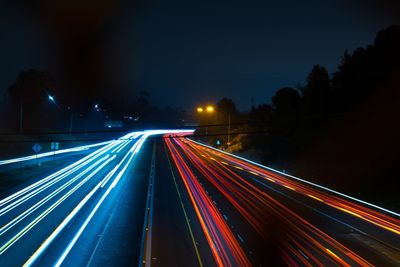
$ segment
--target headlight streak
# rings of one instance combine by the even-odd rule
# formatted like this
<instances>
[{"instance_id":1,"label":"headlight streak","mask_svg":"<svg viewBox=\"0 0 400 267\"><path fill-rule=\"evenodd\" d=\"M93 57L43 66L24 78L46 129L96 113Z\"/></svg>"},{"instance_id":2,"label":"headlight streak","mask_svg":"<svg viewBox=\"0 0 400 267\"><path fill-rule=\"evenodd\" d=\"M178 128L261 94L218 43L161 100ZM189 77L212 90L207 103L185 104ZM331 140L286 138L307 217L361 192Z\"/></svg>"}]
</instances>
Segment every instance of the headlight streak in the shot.
<instances>
[{"instance_id":1,"label":"headlight streak","mask_svg":"<svg viewBox=\"0 0 400 267\"><path fill-rule=\"evenodd\" d=\"M134 157L140 150L143 144L148 137L152 135L168 133L168 132L177 133L181 132L181 130L154 130L150 131L136 132L127 135L119 139L130 139L124 144L118 143L116 142L114 147L109 149L109 150L113 149L111 153L114 159L120 150L124 148L131 139L141 136L138 140L111 171L100 180L92 190L93 194L86 195L81 201L56 229L52 233L28 260L25 264L25 266L29 266L37 260L56 237L68 224L72 219L87 202L91 198L95 192L105 187L110 179L117 173L111 184L107 188L106 192L99 200L90 214L86 219L84 223L75 234L73 238L57 261L57 265L61 264L77 241L91 219L112 189L116 186L125 173L132 161ZM183 131L192 133L194 130L185 130Z\"/></svg>"},{"instance_id":2,"label":"headlight streak","mask_svg":"<svg viewBox=\"0 0 400 267\"><path fill-rule=\"evenodd\" d=\"M166 138L165 141L170 151L171 156L180 174L185 187L196 213L214 257L218 266L230 266L234 265L243 266L249 266L251 265L243 250L221 214L215 206L210 198L200 184L186 163L181 157L169 138Z\"/></svg>"},{"instance_id":3,"label":"headlight streak","mask_svg":"<svg viewBox=\"0 0 400 267\"><path fill-rule=\"evenodd\" d=\"M58 259L54 266L60 266L68 255L71 250L81 235L100 206L118 182L123 175L130 164L134 157L139 151L143 142L147 139L148 135L144 135L132 148L130 151L131 154L127 162L116 177L113 182L102 196L79 229L74 236L66 248ZM104 181L102 181L92 190L96 191L100 188ZM32 264L28 261L24 266L29 266ZM124 159L129 155L128 152ZM114 170L109 173L115 173ZM76 211L75 215L78 212Z\"/></svg>"},{"instance_id":4,"label":"headlight streak","mask_svg":"<svg viewBox=\"0 0 400 267\"><path fill-rule=\"evenodd\" d=\"M285 238L283 238L285 259L289 264L297 261L290 257L295 256L296 260L305 264L304 255L315 264L322 264L319 259L315 258L310 251L314 251L327 259L329 263L329 258L339 264L343 264L344 260L336 254L328 253L332 249L339 252L342 257L347 258L352 262L364 266L370 266L371 264L305 220L276 200L247 181L242 177L238 175L222 162L210 159L209 161L205 162L204 158L196 155L204 155L205 149L192 144L185 144L179 138L173 139L194 165L224 196L261 235L265 235L265 227L260 226L259 222L267 222L271 210L282 224L288 227L282 231ZM299 254L298 249L303 252ZM174 154L179 152L175 151Z\"/></svg>"},{"instance_id":5,"label":"headlight streak","mask_svg":"<svg viewBox=\"0 0 400 267\"><path fill-rule=\"evenodd\" d=\"M83 164L77 166L73 166L73 164L68 167L62 170L68 170L59 176L57 175L61 172L56 172L56 173L45 178L32 185L27 188L23 189L16 193L11 196L14 196L10 198L6 201L9 202L17 197L21 197L5 207L0 210L0 216L2 216L6 213L38 194L45 190L51 186L65 178L69 175L78 170L86 166L96 159L102 155L107 152L107 147L95 152L86 157L78 162ZM33 190L29 193L26 193L30 190ZM68 168L72 166L74 168ZM36 190L35 187L39 187Z\"/></svg>"},{"instance_id":6,"label":"headlight streak","mask_svg":"<svg viewBox=\"0 0 400 267\"><path fill-rule=\"evenodd\" d=\"M283 173L248 160L226 152L212 148L195 141L188 139L191 142L203 147L207 147L209 152L214 153L221 152L220 156L226 161L233 163L235 165L239 165L243 168L248 171L256 172L261 177L284 186L293 188L299 193L326 204L336 209L363 220L389 231L400 236L400 220L380 212L381 211L400 218L400 214L361 200L355 198L336 191L294 176ZM339 196L344 197L344 198L337 197ZM366 206L359 205L361 204L366 205ZM355 202L348 201L350 200Z\"/></svg>"},{"instance_id":7,"label":"headlight streak","mask_svg":"<svg viewBox=\"0 0 400 267\"><path fill-rule=\"evenodd\" d=\"M121 146L121 147L117 149L115 153L117 154L123 149L127 146L128 143L125 144ZM129 138L129 139L133 139L138 137L142 134L136 134L130 137Z\"/></svg>"},{"instance_id":8,"label":"headlight streak","mask_svg":"<svg viewBox=\"0 0 400 267\"><path fill-rule=\"evenodd\" d=\"M106 145L114 141L106 141L108 142L103 142L90 145L81 146L65 149L48 152L42 153L36 154L38 155L33 155L22 157L12 159L2 160L0 161L0 165L3 165L15 163L24 161L33 160L40 158L52 156L55 154L56 155L68 153L81 151L90 149L91 148Z\"/></svg>"},{"instance_id":9,"label":"headlight streak","mask_svg":"<svg viewBox=\"0 0 400 267\"><path fill-rule=\"evenodd\" d=\"M1 255L11 246L16 242L30 230L36 225L52 211L71 195L77 190L81 187L81 185L96 174L105 166L112 160L115 158L113 157L111 158L110 158L102 164L87 177L83 180L76 186L68 192L62 197L57 201L38 216L37 216L35 220L34 220L26 226L12 238L2 246L0 248L0 255Z\"/></svg>"},{"instance_id":10,"label":"headlight streak","mask_svg":"<svg viewBox=\"0 0 400 267\"><path fill-rule=\"evenodd\" d=\"M115 158L115 154L112 158L107 160L99 167L83 180L76 186L57 201L44 212L42 213L4 244L0 249L0 256L10 247L22 237L31 229L45 217L68 197L82 186L86 182L112 160ZM57 175L51 175L18 192L7 198L8 202L15 199L16 197L24 195L6 207L11 209L37 194L44 190L43 188L49 184L54 184L52 179L46 179L57 177ZM116 143L110 143L110 144L96 151L84 158L66 168L63 169L64 173L65 174L61 175L61 179L66 177L66 173L70 174L92 162L92 161L108 152L108 150L113 148ZM13 226L25 217L24 214L20 214L18 219L11 220L11 224L6 224L10 227L6 228L2 227L2 234ZM110 157L108 153L107 155L93 163L92 165L96 166L97 165L106 159ZM25 193L39 186L39 188L29 194L23 195ZM80 173L86 174L88 169L92 169L90 165L89 167ZM72 170L65 172L69 167L73 167ZM54 174L63 173L59 171ZM44 184L41 187L40 184ZM84 164L79 165L80 163Z\"/></svg>"},{"instance_id":11,"label":"headlight streak","mask_svg":"<svg viewBox=\"0 0 400 267\"><path fill-rule=\"evenodd\" d=\"M59 193L70 185L72 184L103 161L107 159L109 156L107 155L93 164L63 185L44 198L39 201L19 215L2 227L0 229L0 236L2 235L12 227L25 218L30 214L47 202L51 200L53 198Z\"/></svg>"},{"instance_id":12,"label":"headlight streak","mask_svg":"<svg viewBox=\"0 0 400 267\"><path fill-rule=\"evenodd\" d=\"M86 160L90 159L90 160L94 159L91 157L97 157L96 155L100 156L100 154L114 145L113 142L105 147L102 148L88 155L74 163L48 176L38 181L33 184L28 186L9 196L1 200L0 201L0 207L17 198L31 190L32 190L41 185L58 176L58 175L62 175L70 171L82 163L87 164ZM82 167L81 165L79 168Z\"/></svg>"}]
</instances>

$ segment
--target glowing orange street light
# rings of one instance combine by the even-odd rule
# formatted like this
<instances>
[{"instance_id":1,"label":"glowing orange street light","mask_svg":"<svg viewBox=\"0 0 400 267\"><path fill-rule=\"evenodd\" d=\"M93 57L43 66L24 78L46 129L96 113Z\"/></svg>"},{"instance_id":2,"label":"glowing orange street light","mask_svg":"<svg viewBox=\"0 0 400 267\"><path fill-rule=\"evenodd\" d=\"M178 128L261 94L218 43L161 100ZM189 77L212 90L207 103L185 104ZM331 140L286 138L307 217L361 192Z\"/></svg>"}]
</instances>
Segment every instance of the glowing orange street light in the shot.
<instances>
[{"instance_id":1,"label":"glowing orange street light","mask_svg":"<svg viewBox=\"0 0 400 267\"><path fill-rule=\"evenodd\" d=\"M197 110L198 113L202 113L204 111L202 107L198 107Z\"/></svg>"},{"instance_id":2,"label":"glowing orange street light","mask_svg":"<svg viewBox=\"0 0 400 267\"><path fill-rule=\"evenodd\" d=\"M206 107L206 111L210 113L214 112L214 107L210 105Z\"/></svg>"}]
</instances>

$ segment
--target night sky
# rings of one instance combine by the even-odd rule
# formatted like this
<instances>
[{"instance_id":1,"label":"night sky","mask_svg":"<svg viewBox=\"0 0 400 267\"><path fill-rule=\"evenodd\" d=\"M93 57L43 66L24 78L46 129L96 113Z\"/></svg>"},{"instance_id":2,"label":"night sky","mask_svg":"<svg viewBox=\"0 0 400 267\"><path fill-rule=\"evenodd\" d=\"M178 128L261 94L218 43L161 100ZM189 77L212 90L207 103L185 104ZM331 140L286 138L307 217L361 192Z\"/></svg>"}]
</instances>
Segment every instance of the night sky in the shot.
<instances>
[{"instance_id":1,"label":"night sky","mask_svg":"<svg viewBox=\"0 0 400 267\"><path fill-rule=\"evenodd\" d=\"M181 0L161 1L157 0L137 2L127 1L50 1L3 1L0 5L0 93L4 91L16 78L19 72L31 68L49 71L67 94L85 97L110 99L114 102L128 105L138 91L145 90L152 94L151 102L160 106L169 106L191 109L199 103L218 100L224 96L232 97L241 110L249 109L252 99L255 105L268 102L275 91L283 86L294 86L303 83L313 64L320 64L328 68L330 72L334 71L345 49L351 50L372 43L376 32L392 24L400 24L399 5L394 1L286 1L185 1Z\"/></svg>"}]
</instances>

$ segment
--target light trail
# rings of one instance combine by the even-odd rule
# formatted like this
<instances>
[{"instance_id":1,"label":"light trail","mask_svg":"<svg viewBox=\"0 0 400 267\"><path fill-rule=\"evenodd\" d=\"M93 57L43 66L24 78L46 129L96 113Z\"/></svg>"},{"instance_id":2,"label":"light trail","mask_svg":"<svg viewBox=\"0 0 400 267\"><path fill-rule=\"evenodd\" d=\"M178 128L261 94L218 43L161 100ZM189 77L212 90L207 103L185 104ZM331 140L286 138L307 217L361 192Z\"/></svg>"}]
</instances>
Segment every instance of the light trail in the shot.
<instances>
[{"instance_id":1,"label":"light trail","mask_svg":"<svg viewBox=\"0 0 400 267\"><path fill-rule=\"evenodd\" d=\"M176 134L182 132L192 133L192 130L151 130L130 133L118 139L98 144L71 149L70 152L97 146L101 147L76 162L41 179L1 200L0 201L0 256L7 255L8 250L20 240L26 240L25 236L32 236L31 232L41 225L42 230L47 228L42 222L48 222L57 209L59 214L64 208L68 213L57 227L53 229L27 261L26 266L36 262L50 245L52 245L61 232L74 229L69 227L77 216L82 216L81 209L87 206L92 210L84 221L84 224L80 226L59 257L56 264L61 264L68 255L75 243L79 241L80 236L96 212L112 190L115 189L126 173L134 158L138 154L148 137L167 133ZM25 157L16 160L30 160ZM44 157L48 154L44 153L38 156ZM75 202L70 202L73 196ZM103 176L104 171L108 171Z\"/></svg>"},{"instance_id":2,"label":"light trail","mask_svg":"<svg viewBox=\"0 0 400 267\"><path fill-rule=\"evenodd\" d=\"M46 177L38 181L33 184L28 186L9 196L1 200L0 201L0 207L1 207L11 201L34 189L59 176L60 175L64 175L67 173L72 173L72 170L76 170L75 167L80 166L80 164L87 164L86 160L91 159L93 159L93 157L98 157L100 154L114 145L115 144L111 143L106 146L94 152L72 164Z\"/></svg>"},{"instance_id":3,"label":"light trail","mask_svg":"<svg viewBox=\"0 0 400 267\"><path fill-rule=\"evenodd\" d=\"M215 206L212 201L191 170L180 155L172 143L171 139L166 138L165 141L171 153L171 156L180 174L198 218L215 260L218 266L251 266L250 262L240 245L221 214Z\"/></svg>"},{"instance_id":4,"label":"light trail","mask_svg":"<svg viewBox=\"0 0 400 267\"><path fill-rule=\"evenodd\" d=\"M28 260L23 266L30 266L35 263L38 259L55 239L73 219L88 201L101 187L108 175L96 185L92 190L72 211L63 221L51 234L39 248L35 252ZM102 203L107 196L114 187L113 185L110 185L106 191L97 203L94 208L74 236L55 264L55 266L60 266L65 259L72 248ZM126 155L121 162L117 167L121 166L121 165L127 158L130 154L130 157L125 165L117 176L114 181L118 179L119 180L118 176L125 174L126 168L131 162L135 154L132 152L141 149L138 145L139 141L141 144L147 137L141 138L138 142L134 144L130 150ZM109 174L113 174L116 172L113 170Z\"/></svg>"},{"instance_id":5,"label":"light trail","mask_svg":"<svg viewBox=\"0 0 400 267\"><path fill-rule=\"evenodd\" d=\"M102 196L79 229L74 236L55 264L55 266L60 266L66 258L81 235L103 202L110 193L112 189L114 189L130 165L135 156L140 150L147 138L152 135L157 135L161 133L163 134L168 131L158 131L148 131L144 132L143 136L133 145L129 151L121 161L93 190L97 190L103 187L111 177L115 174L117 169L126 161L125 165L123 166L106 191ZM43 253L44 248L40 249L40 247L31 258L23 266L30 266L37 259L39 255ZM67 220L72 220L70 219L77 214L77 210L76 212ZM58 232L53 232L54 236L58 235ZM65 225L69 222L63 222ZM56 230L61 231L62 229Z\"/></svg>"},{"instance_id":6,"label":"light trail","mask_svg":"<svg viewBox=\"0 0 400 267\"><path fill-rule=\"evenodd\" d=\"M105 157L99 160L74 177L66 183L60 187L58 188L50 194L39 201L19 215L2 227L0 229L0 236L10 229L19 222L25 218L39 208L52 199L65 189L87 173L94 168L103 161L107 159L110 156L105 156Z\"/></svg>"},{"instance_id":7,"label":"light trail","mask_svg":"<svg viewBox=\"0 0 400 267\"><path fill-rule=\"evenodd\" d=\"M9 164L26 161L31 160L33 160L45 157L50 157L54 155L64 154L66 153L77 152L87 150L94 147L103 146L112 142L114 141L106 141L108 142L103 142L89 145L81 146L65 149L48 152L40 153L36 155L33 155L15 158L12 159L0 160L0 165L4 165Z\"/></svg>"},{"instance_id":8,"label":"light trail","mask_svg":"<svg viewBox=\"0 0 400 267\"><path fill-rule=\"evenodd\" d=\"M111 143L110 145L103 148L99 150L94 152L76 163L72 164L61 171L59 171L47 177L28 187L21 190L7 198L1 201L0 207L4 205L13 200L10 204L0 209L0 216L2 216L6 213L30 199L35 196L47 189L51 186L64 179L69 175L84 168L98 158L107 153L107 150L116 144Z\"/></svg>"},{"instance_id":9,"label":"light trail","mask_svg":"<svg viewBox=\"0 0 400 267\"><path fill-rule=\"evenodd\" d=\"M321 202L331 207L368 222L383 229L387 230L395 234L400 235L400 220L389 215L400 217L400 214L361 200L352 197L336 191L294 176L286 174L229 153L219 150L192 140L188 139L192 146L197 146L203 152L214 154L219 153L222 159L229 162L234 166L239 166L250 172L256 173L260 176L272 182L278 183L299 193ZM383 213L388 213L388 215Z\"/></svg>"},{"instance_id":10,"label":"light trail","mask_svg":"<svg viewBox=\"0 0 400 267\"><path fill-rule=\"evenodd\" d=\"M87 156L68 166L59 171L58 171L19 191L1 200L0 201L0 207L1 207L14 199L19 197L28 192L35 189L37 187L42 186L34 192L31 192L29 195L29 199L33 193L34 194L41 190L40 192L47 188L45 184L51 180L51 185L60 180L64 178L70 174L88 165L95 159L109 152L108 150L113 148L121 142L126 145L131 140L138 137L138 136L142 135L142 132L135 132L126 135L122 137L117 141L107 142L109 144L98 150L93 152ZM4 209L1 209L0 212L1 213ZM25 200L28 196L25 196Z\"/></svg>"},{"instance_id":11,"label":"light trail","mask_svg":"<svg viewBox=\"0 0 400 267\"><path fill-rule=\"evenodd\" d=\"M270 234L267 230L271 228L264 224L273 218L278 221L276 228L279 232L280 246L283 252L289 249L292 253L284 252L284 259L287 263L296 262L306 263L303 255L306 255L308 264L314 264L321 265L321 262L330 263L336 262L340 264L343 262L365 266L371 266L370 263L310 223L269 195L232 170L236 163L222 154L217 156L223 157L223 161L217 160L211 160L212 156L204 157L201 155L212 153L204 148L189 142L184 142L183 139L176 138L172 141L166 140L172 155L178 154L177 158L179 159L181 154L185 155L193 166L224 196L261 236L265 238ZM248 170L248 166L240 165L239 171ZM178 170L180 167L181 162L176 163ZM332 253L328 252L327 248L336 255L335 258ZM231 162L229 166L222 162ZM290 186L290 190L298 189ZM179 147L181 152L179 152L175 147ZM299 248L303 253L297 253ZM313 256L314 255L319 255L319 259ZM215 157L218 153L213 153Z\"/></svg>"},{"instance_id":12,"label":"light trail","mask_svg":"<svg viewBox=\"0 0 400 267\"><path fill-rule=\"evenodd\" d=\"M0 248L0 255L7 251L7 249L11 246L27 233L36 225L48 215L64 201L82 186L85 182L96 174L114 158L110 158L93 171L88 177L68 192L48 208L33 220L20 231L9 240L2 246Z\"/></svg>"}]
</instances>

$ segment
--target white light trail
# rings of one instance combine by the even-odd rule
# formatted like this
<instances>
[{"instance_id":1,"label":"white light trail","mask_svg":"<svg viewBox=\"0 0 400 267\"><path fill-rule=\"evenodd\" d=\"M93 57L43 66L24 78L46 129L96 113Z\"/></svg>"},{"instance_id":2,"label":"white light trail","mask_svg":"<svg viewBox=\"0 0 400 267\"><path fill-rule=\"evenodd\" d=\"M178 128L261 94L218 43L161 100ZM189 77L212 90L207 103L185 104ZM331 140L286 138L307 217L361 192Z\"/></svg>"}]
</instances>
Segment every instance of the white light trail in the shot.
<instances>
[{"instance_id":1,"label":"white light trail","mask_svg":"<svg viewBox=\"0 0 400 267\"><path fill-rule=\"evenodd\" d=\"M91 192L83 199L63 221L52 233L40 247L35 252L28 260L23 266L31 266L40 256L46 249L68 224L78 213L81 209L94 194L104 183L111 176L116 172L117 167L119 167L125 160L129 154L131 155L129 159L112 183L97 203L96 205L72 239L54 266L60 266L90 221L104 200L115 186L116 184L124 173L131 162L133 158L140 149L141 145L147 137L147 135L143 136L145 137L141 137L139 141L134 144L130 150L117 166L116 168L115 168L93 188Z\"/></svg>"},{"instance_id":2,"label":"white light trail","mask_svg":"<svg viewBox=\"0 0 400 267\"><path fill-rule=\"evenodd\" d=\"M0 161L0 165L4 165L9 164L30 160L34 160L38 158L48 157L50 156L68 153L81 151L90 149L91 148L106 145L114 141L106 141L108 142L103 142L90 145L80 146L67 149L58 150L49 152L40 153L40 154L21 157L12 159L2 160Z\"/></svg>"}]
</instances>

